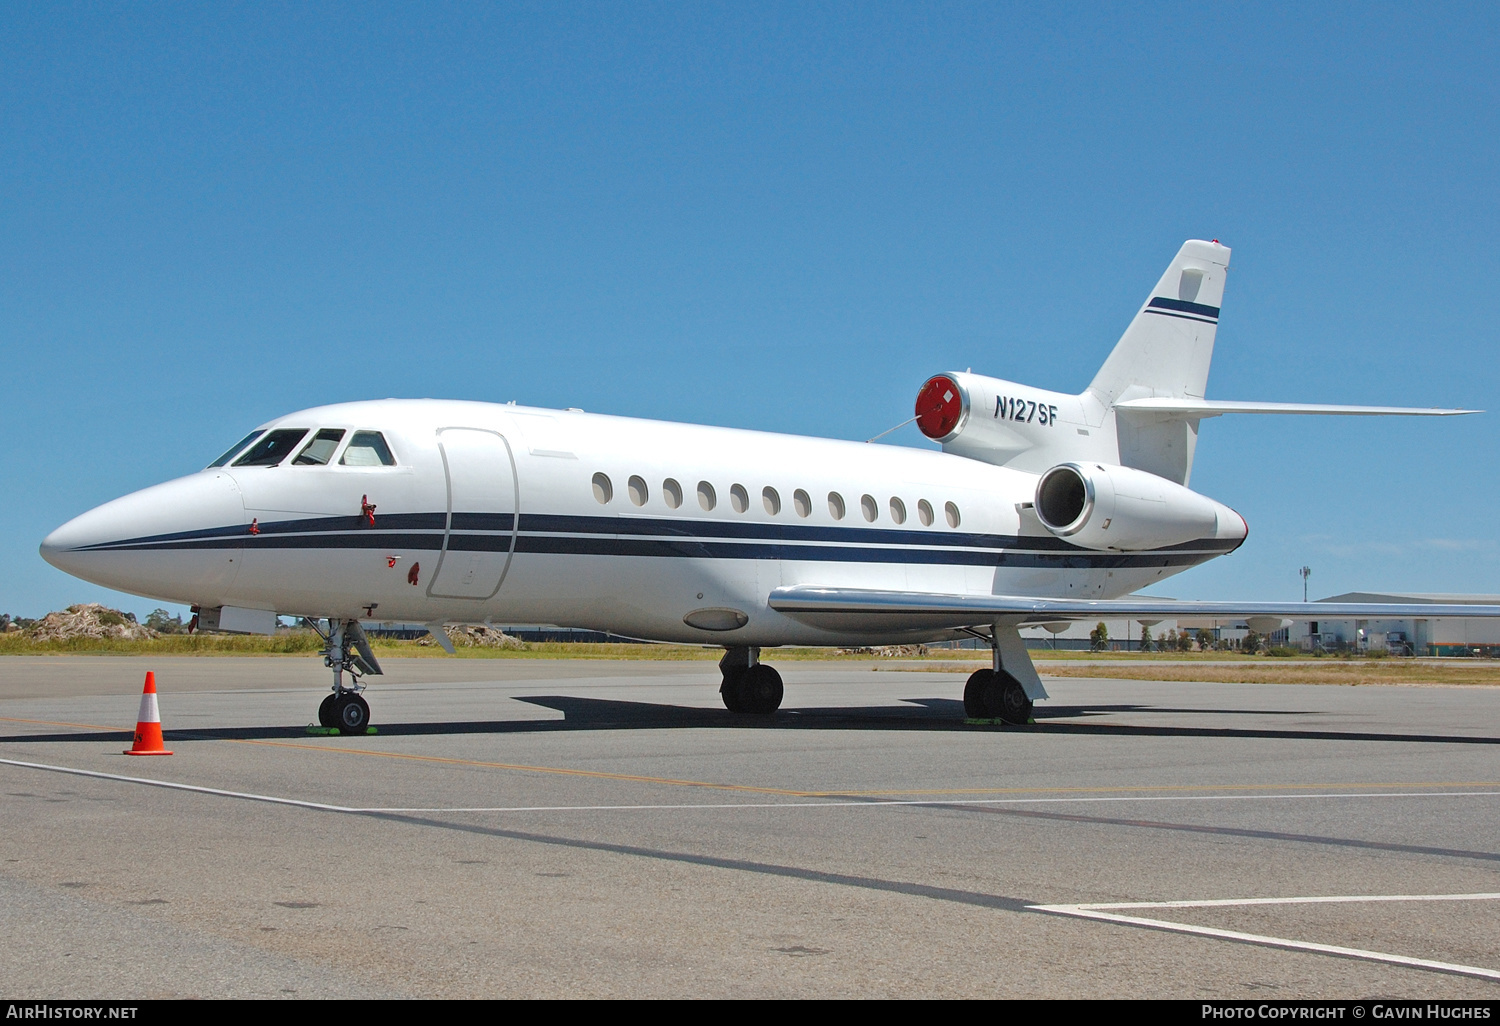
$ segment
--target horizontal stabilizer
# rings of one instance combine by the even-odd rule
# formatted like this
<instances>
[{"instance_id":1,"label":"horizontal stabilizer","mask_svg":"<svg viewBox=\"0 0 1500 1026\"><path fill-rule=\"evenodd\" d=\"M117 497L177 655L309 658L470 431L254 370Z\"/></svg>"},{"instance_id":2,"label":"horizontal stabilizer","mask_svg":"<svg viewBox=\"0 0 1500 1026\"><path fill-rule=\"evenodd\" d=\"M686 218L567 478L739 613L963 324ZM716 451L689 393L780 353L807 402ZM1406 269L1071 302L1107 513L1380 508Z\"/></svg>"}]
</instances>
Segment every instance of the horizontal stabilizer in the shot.
<instances>
[{"instance_id":1,"label":"horizontal stabilizer","mask_svg":"<svg viewBox=\"0 0 1500 1026\"><path fill-rule=\"evenodd\" d=\"M1238 618L1255 616L1315 620L1338 618L1371 619L1470 617L1500 618L1500 605L1436 603L1275 602L1185 601L1143 595L1111 600L1066 599L995 595L968 595L807 586L801 585L772 590L769 604L773 609L813 626L876 633L970 627L1008 619L1020 624L1054 621L1155 616L1165 618L1197 617Z\"/></svg>"},{"instance_id":2,"label":"horizontal stabilizer","mask_svg":"<svg viewBox=\"0 0 1500 1026\"><path fill-rule=\"evenodd\" d=\"M1149 397L1116 402L1114 408L1121 411L1171 415L1175 419L1202 419L1229 414L1336 415L1355 416L1451 416L1478 413L1483 411L1462 409L1254 402L1222 401L1187 398Z\"/></svg>"}]
</instances>

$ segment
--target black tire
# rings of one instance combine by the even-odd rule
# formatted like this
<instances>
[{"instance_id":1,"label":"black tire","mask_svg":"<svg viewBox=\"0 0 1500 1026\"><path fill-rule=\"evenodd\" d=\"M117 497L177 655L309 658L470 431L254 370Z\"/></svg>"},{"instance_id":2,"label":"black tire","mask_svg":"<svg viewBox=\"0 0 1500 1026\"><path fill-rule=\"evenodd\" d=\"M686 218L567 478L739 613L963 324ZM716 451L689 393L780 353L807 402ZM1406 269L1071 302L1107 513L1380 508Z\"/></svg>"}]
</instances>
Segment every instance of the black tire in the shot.
<instances>
[{"instance_id":1,"label":"black tire","mask_svg":"<svg viewBox=\"0 0 1500 1026\"><path fill-rule=\"evenodd\" d=\"M325 728L335 728L337 724L334 711L336 696L331 693L322 701L318 709L318 723Z\"/></svg>"},{"instance_id":2,"label":"black tire","mask_svg":"<svg viewBox=\"0 0 1500 1026\"><path fill-rule=\"evenodd\" d=\"M1033 705L1019 681L1007 672L984 669L972 674L965 686L964 701L966 716L971 719L998 720L1010 725L1023 725L1032 721Z\"/></svg>"},{"instance_id":3,"label":"black tire","mask_svg":"<svg viewBox=\"0 0 1500 1026\"><path fill-rule=\"evenodd\" d=\"M1032 721L1033 703L1026 695L1023 686L1011 675L1002 671L995 697L996 718L1001 719L1004 723L1014 725L1025 725Z\"/></svg>"},{"instance_id":4,"label":"black tire","mask_svg":"<svg viewBox=\"0 0 1500 1026\"><path fill-rule=\"evenodd\" d=\"M335 701L334 710L336 723L333 725L343 733L363 734L368 726L370 718L369 707L363 698L357 694L346 694Z\"/></svg>"},{"instance_id":5,"label":"black tire","mask_svg":"<svg viewBox=\"0 0 1500 1026\"><path fill-rule=\"evenodd\" d=\"M746 670L737 670L725 674L720 689L721 697L727 710L736 713L745 712L741 682Z\"/></svg>"},{"instance_id":6,"label":"black tire","mask_svg":"<svg viewBox=\"0 0 1500 1026\"><path fill-rule=\"evenodd\" d=\"M994 671L989 669L982 669L973 673L966 683L963 697L966 719L993 719L995 716L988 701L987 691L992 690Z\"/></svg>"},{"instance_id":7,"label":"black tire","mask_svg":"<svg viewBox=\"0 0 1500 1026\"><path fill-rule=\"evenodd\" d=\"M766 664L757 664L744 673L740 680L740 691L743 711L756 714L770 714L778 709L784 697L784 685L778 671Z\"/></svg>"}]
</instances>

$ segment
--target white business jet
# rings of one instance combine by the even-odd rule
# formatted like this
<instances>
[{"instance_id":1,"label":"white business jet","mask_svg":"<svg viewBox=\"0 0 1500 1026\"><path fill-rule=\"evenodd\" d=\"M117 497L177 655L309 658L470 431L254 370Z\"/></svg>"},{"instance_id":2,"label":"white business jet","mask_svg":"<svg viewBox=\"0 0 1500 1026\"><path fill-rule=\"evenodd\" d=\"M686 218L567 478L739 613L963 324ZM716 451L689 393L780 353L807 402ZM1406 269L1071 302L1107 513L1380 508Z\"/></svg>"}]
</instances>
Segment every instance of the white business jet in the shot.
<instances>
[{"instance_id":1,"label":"white business jet","mask_svg":"<svg viewBox=\"0 0 1500 1026\"><path fill-rule=\"evenodd\" d=\"M1239 547L1248 528L1236 511L1187 487L1201 420L1231 413L1443 416L1475 411L1215 401L1204 397L1230 250L1216 242L1186 242L1086 390L1066 395L965 372L935 375L918 392L914 420L938 451L473 402L387 399L306 409L260 426L200 472L118 498L69 521L46 538L40 552L50 563L88 582L191 607L201 630L270 634L279 614L305 617L323 635L334 684L319 713L324 725L360 731L370 718L359 677L381 672L360 622L421 622L451 652L443 623L550 623L666 642L722 645L722 701L734 713L770 714L783 700L782 678L759 655L768 647L892 644L977 635L991 645L994 665L971 676L963 696L969 717L1024 724L1045 692L1018 631L1022 625L1104 617L1173 616L1299 617L1500 616L1500 606L1181 602L1131 593Z\"/></svg>"}]
</instances>

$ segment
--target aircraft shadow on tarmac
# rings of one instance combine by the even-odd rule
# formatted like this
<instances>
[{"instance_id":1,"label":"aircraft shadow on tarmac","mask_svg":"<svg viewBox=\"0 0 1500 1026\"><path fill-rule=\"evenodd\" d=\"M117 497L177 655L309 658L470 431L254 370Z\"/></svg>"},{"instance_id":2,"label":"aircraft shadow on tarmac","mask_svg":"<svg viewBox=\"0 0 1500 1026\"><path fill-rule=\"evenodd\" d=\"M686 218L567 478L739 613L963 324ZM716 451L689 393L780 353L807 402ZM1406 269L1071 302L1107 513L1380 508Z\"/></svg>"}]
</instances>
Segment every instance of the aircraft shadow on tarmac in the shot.
<instances>
[{"instance_id":1,"label":"aircraft shadow on tarmac","mask_svg":"<svg viewBox=\"0 0 1500 1026\"><path fill-rule=\"evenodd\" d=\"M517 696L516 700L562 713L562 719L514 719L481 721L376 723L377 734L384 736L545 733L562 731L696 729L971 731L1046 734L1399 742L1500 745L1500 737L1323 729L1217 726L1108 722L1114 714L1188 714L1196 716L1315 716L1324 714L1302 710L1183 709L1143 704L1037 707L1034 723L1021 728L965 722L962 702L945 698L906 699L903 705L790 708L768 716L742 716L723 709L578 697L577 696ZM165 730L167 739L246 740L306 737L307 727L279 725ZM78 731L0 737L5 742L131 741L131 732Z\"/></svg>"}]
</instances>

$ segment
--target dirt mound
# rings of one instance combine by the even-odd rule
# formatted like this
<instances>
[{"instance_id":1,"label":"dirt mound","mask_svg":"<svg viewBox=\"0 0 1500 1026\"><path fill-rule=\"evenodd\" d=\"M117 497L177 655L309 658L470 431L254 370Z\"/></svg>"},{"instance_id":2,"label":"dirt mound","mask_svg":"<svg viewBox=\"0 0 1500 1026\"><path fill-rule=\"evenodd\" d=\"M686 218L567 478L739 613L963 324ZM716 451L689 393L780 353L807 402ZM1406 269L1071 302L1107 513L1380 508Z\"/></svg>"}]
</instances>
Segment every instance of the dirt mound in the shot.
<instances>
[{"instance_id":1,"label":"dirt mound","mask_svg":"<svg viewBox=\"0 0 1500 1026\"><path fill-rule=\"evenodd\" d=\"M481 625L452 625L444 628L446 634L455 647L476 647L525 650L526 643L499 630ZM435 645L434 641L430 635L424 637L419 641L419 645L426 646Z\"/></svg>"},{"instance_id":2,"label":"dirt mound","mask_svg":"<svg viewBox=\"0 0 1500 1026\"><path fill-rule=\"evenodd\" d=\"M158 637L158 632L137 623L133 615L94 603L73 605L63 611L51 612L26 631L33 641L52 641L79 638L103 639L144 640Z\"/></svg>"}]
</instances>

